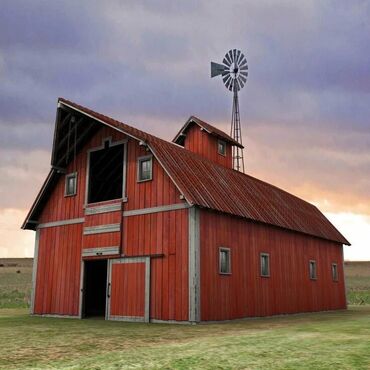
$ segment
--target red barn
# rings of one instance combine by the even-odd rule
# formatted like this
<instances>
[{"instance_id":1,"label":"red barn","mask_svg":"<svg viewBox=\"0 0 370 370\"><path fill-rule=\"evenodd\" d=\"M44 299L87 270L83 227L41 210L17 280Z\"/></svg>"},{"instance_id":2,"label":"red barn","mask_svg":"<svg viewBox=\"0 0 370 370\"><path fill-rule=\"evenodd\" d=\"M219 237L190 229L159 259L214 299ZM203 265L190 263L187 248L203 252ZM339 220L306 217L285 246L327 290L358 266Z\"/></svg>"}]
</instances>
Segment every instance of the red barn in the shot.
<instances>
[{"instance_id":1,"label":"red barn","mask_svg":"<svg viewBox=\"0 0 370 370\"><path fill-rule=\"evenodd\" d=\"M171 143L64 99L59 98L50 172L23 225L24 229L36 230L32 304L32 314L75 317L102 316L110 320L185 322L195 322L346 308L343 266L343 244L350 245L316 207L274 186L232 169L232 145L240 145L225 133L194 117L189 119Z\"/></svg>"}]
</instances>

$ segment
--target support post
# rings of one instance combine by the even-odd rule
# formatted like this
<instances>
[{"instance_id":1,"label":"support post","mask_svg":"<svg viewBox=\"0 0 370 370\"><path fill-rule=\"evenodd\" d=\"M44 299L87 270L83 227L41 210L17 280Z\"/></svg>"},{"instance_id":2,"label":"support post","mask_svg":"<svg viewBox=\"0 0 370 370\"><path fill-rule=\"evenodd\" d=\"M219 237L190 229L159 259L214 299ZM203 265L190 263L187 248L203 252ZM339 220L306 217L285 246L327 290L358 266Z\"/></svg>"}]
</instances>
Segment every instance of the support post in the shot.
<instances>
[{"instance_id":1,"label":"support post","mask_svg":"<svg viewBox=\"0 0 370 370\"><path fill-rule=\"evenodd\" d=\"M199 215L199 208L192 206L194 207L189 208L189 220L188 224L189 244L189 291L189 321L193 323L200 322L200 238Z\"/></svg>"},{"instance_id":2,"label":"support post","mask_svg":"<svg viewBox=\"0 0 370 370\"><path fill-rule=\"evenodd\" d=\"M35 236L34 257L33 261L32 282L31 298L30 307L30 314L34 314L35 308L35 301L36 287L37 273L38 257L39 241L40 233L40 229L37 228L36 231Z\"/></svg>"}]
</instances>

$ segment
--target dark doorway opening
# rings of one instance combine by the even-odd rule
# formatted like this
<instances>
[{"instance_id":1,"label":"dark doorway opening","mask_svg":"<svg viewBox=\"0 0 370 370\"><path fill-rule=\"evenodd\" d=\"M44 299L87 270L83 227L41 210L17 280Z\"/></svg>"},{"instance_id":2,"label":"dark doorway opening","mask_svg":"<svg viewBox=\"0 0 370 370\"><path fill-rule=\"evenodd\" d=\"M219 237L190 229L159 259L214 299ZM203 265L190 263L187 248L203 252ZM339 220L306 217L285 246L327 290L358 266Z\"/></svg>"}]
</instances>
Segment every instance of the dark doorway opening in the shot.
<instances>
[{"instance_id":1,"label":"dark doorway opening","mask_svg":"<svg viewBox=\"0 0 370 370\"><path fill-rule=\"evenodd\" d=\"M111 146L106 142L104 149L90 152L89 163L89 178L88 203L93 203L122 198L123 178L123 144Z\"/></svg>"},{"instance_id":2,"label":"dark doorway opening","mask_svg":"<svg viewBox=\"0 0 370 370\"><path fill-rule=\"evenodd\" d=\"M84 261L84 317L101 316L105 316L106 303L107 275L107 260L96 260L92 261Z\"/></svg>"}]
</instances>

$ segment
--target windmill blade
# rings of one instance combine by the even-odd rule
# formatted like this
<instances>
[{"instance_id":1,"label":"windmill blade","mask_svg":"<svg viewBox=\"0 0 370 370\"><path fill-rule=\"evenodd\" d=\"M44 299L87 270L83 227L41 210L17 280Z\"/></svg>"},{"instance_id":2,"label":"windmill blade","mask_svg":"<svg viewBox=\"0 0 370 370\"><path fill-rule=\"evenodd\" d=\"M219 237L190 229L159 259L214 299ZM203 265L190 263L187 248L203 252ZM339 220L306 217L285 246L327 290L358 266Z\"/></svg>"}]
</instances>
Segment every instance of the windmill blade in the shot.
<instances>
[{"instance_id":1,"label":"windmill blade","mask_svg":"<svg viewBox=\"0 0 370 370\"><path fill-rule=\"evenodd\" d=\"M226 55L223 60L223 63L228 67L230 67L231 63L231 61L228 61L226 57Z\"/></svg>"},{"instance_id":2,"label":"windmill blade","mask_svg":"<svg viewBox=\"0 0 370 370\"><path fill-rule=\"evenodd\" d=\"M240 64L239 67L240 69L244 68L248 68L247 61L245 58Z\"/></svg>"},{"instance_id":3,"label":"windmill blade","mask_svg":"<svg viewBox=\"0 0 370 370\"><path fill-rule=\"evenodd\" d=\"M241 74L240 73L239 77L245 84L247 80L247 78L246 77Z\"/></svg>"},{"instance_id":4,"label":"windmill blade","mask_svg":"<svg viewBox=\"0 0 370 370\"><path fill-rule=\"evenodd\" d=\"M228 53L226 53L224 59L226 59L228 63L224 63L227 64L229 66L230 66L232 62L230 57Z\"/></svg>"},{"instance_id":5,"label":"windmill blade","mask_svg":"<svg viewBox=\"0 0 370 370\"><path fill-rule=\"evenodd\" d=\"M229 57L231 61L231 64L233 62L233 58L232 51L231 49L228 53Z\"/></svg>"},{"instance_id":6,"label":"windmill blade","mask_svg":"<svg viewBox=\"0 0 370 370\"><path fill-rule=\"evenodd\" d=\"M237 65L239 64L239 60L241 52L242 51L238 50L236 52L236 58L235 63L236 61Z\"/></svg>"},{"instance_id":7,"label":"windmill blade","mask_svg":"<svg viewBox=\"0 0 370 370\"><path fill-rule=\"evenodd\" d=\"M231 78L227 81L226 86L229 90L231 90L230 87L230 85L231 87L233 83L233 79Z\"/></svg>"},{"instance_id":8,"label":"windmill blade","mask_svg":"<svg viewBox=\"0 0 370 370\"><path fill-rule=\"evenodd\" d=\"M215 63L216 62L211 62L211 78L212 78L221 74L227 69L227 67L221 64Z\"/></svg>"},{"instance_id":9,"label":"windmill blade","mask_svg":"<svg viewBox=\"0 0 370 370\"><path fill-rule=\"evenodd\" d=\"M230 74L227 74L227 76L226 74L224 78L223 76L223 82L226 84L227 83L230 78L231 80L231 78Z\"/></svg>"},{"instance_id":10,"label":"windmill blade","mask_svg":"<svg viewBox=\"0 0 370 370\"><path fill-rule=\"evenodd\" d=\"M248 72L242 71L241 70L240 75L247 77L248 76Z\"/></svg>"},{"instance_id":11,"label":"windmill blade","mask_svg":"<svg viewBox=\"0 0 370 370\"><path fill-rule=\"evenodd\" d=\"M244 84L242 80L241 76L238 77L238 82L240 86L240 89L244 87Z\"/></svg>"},{"instance_id":12,"label":"windmill blade","mask_svg":"<svg viewBox=\"0 0 370 370\"><path fill-rule=\"evenodd\" d=\"M245 66L238 68L242 71L247 71L248 70L248 66L246 64Z\"/></svg>"},{"instance_id":13,"label":"windmill blade","mask_svg":"<svg viewBox=\"0 0 370 370\"><path fill-rule=\"evenodd\" d=\"M237 50L235 49L233 49L233 60L235 63L237 58L236 57Z\"/></svg>"},{"instance_id":14,"label":"windmill blade","mask_svg":"<svg viewBox=\"0 0 370 370\"><path fill-rule=\"evenodd\" d=\"M238 65L241 65L243 60L245 59L244 55L241 51L238 59Z\"/></svg>"}]
</instances>

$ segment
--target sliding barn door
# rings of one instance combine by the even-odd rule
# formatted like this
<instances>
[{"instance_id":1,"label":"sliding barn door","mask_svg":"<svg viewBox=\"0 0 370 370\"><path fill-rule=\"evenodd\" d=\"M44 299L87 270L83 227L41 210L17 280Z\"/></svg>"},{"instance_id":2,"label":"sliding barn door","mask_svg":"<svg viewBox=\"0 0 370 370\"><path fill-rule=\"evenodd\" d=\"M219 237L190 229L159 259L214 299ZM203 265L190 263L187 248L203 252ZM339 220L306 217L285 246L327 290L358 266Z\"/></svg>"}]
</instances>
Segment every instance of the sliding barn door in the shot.
<instances>
[{"instance_id":1,"label":"sliding barn door","mask_svg":"<svg viewBox=\"0 0 370 370\"><path fill-rule=\"evenodd\" d=\"M112 320L135 321L140 321L149 322L150 276L150 257L133 257L131 258L125 258L109 260L108 298L107 301L107 319Z\"/></svg>"}]
</instances>

